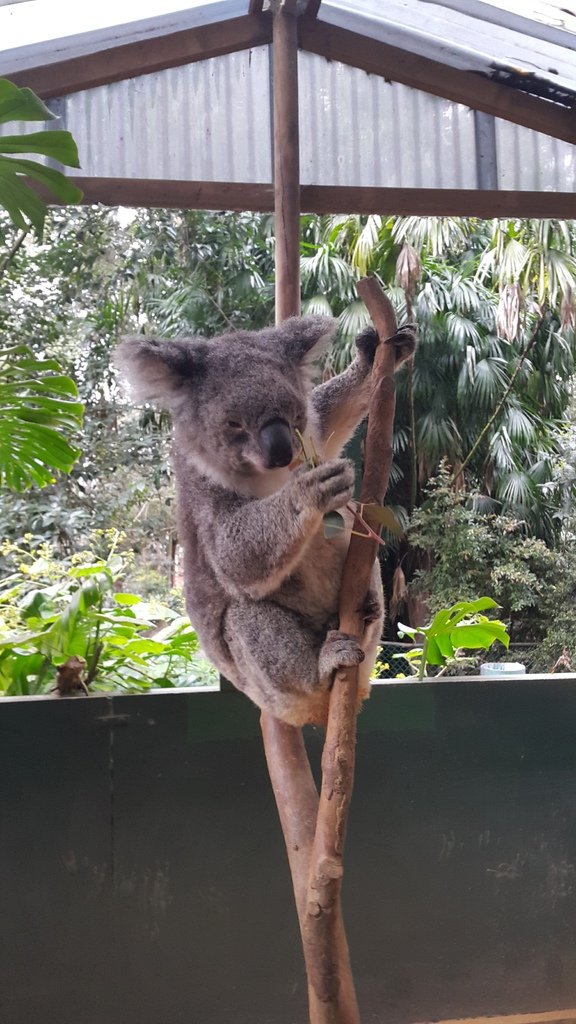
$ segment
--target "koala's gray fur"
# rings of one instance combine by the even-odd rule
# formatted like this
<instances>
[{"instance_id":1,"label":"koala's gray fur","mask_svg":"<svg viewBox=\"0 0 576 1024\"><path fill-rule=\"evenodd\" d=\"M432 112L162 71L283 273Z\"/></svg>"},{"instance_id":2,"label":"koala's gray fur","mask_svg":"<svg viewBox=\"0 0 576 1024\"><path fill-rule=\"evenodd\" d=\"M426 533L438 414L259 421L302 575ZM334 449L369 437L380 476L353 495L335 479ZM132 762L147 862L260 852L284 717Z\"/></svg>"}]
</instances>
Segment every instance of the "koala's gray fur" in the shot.
<instances>
[{"instance_id":1,"label":"koala's gray fur","mask_svg":"<svg viewBox=\"0 0 576 1024\"><path fill-rule=\"evenodd\" d=\"M381 580L377 562L365 611L366 629L362 645L336 630L341 571L348 544L348 533L326 540L323 530L323 514L344 507L353 494L354 473L352 463L337 457L367 411L376 336L370 329L357 338L357 358L345 372L312 389L309 370L337 326L330 318L292 318L278 327L255 332L237 331L209 341L195 338L164 341L140 336L122 341L118 362L141 400L155 400L171 412L174 425L174 461L178 492L179 537L183 545L187 610L205 652L221 672L262 708L290 724L325 723L331 681L338 665L360 664L360 700L366 697L383 621ZM296 431L312 438L322 462L315 468L289 468L300 447ZM397 339L398 365L414 351L411 331Z\"/></svg>"}]
</instances>

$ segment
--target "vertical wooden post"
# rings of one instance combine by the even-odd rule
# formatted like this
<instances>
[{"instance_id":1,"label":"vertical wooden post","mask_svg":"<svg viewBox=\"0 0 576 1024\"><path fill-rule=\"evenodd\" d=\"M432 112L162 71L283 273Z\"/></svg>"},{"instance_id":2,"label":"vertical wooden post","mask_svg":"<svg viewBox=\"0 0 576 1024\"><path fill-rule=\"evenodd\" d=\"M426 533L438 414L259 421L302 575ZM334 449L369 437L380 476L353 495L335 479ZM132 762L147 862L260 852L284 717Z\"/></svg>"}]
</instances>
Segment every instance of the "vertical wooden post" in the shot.
<instances>
[{"instance_id":1,"label":"vertical wooden post","mask_svg":"<svg viewBox=\"0 0 576 1024\"><path fill-rule=\"evenodd\" d=\"M285 318L300 314L300 180L299 157L297 15L287 8L285 0L281 0L274 6L273 23L273 54L274 166L276 265L276 322L280 324Z\"/></svg>"}]
</instances>

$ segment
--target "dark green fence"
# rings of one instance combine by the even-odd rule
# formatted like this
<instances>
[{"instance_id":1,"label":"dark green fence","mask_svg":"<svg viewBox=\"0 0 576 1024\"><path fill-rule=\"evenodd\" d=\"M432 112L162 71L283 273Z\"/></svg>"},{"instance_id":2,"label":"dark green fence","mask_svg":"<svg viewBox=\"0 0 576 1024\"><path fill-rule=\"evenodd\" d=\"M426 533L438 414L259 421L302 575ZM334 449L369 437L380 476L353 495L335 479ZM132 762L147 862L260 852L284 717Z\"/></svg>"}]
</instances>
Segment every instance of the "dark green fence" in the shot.
<instances>
[{"instance_id":1,"label":"dark green fence","mask_svg":"<svg viewBox=\"0 0 576 1024\"><path fill-rule=\"evenodd\" d=\"M1 841L0 846L0 1021L4 1024L305 1024L305 986L285 855L265 768L255 710L238 694L164 692L158 695L112 698L45 699L0 702ZM347 923L364 1024L383 1024L565 1009L576 1006L576 681L575 677L513 681L385 684L377 688L359 723L357 782L349 832L345 894ZM321 749L318 734L309 734L313 756Z\"/></svg>"}]
</instances>

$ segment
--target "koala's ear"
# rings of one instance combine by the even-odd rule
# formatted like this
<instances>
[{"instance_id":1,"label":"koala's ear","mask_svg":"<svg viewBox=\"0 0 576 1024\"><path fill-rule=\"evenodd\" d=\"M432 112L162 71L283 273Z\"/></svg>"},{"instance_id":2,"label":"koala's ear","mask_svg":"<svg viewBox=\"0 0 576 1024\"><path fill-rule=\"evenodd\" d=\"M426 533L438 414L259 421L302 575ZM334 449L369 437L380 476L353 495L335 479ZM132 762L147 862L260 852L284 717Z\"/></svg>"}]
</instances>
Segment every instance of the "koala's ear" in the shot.
<instances>
[{"instance_id":1,"label":"koala's ear","mask_svg":"<svg viewBox=\"0 0 576 1024\"><path fill-rule=\"evenodd\" d=\"M114 361L124 378L132 387L136 401L145 401L156 400L169 408L177 397L184 383L198 377L202 364L202 344L192 339L183 339L168 341L150 337L138 336L123 339L115 352Z\"/></svg>"},{"instance_id":2,"label":"koala's ear","mask_svg":"<svg viewBox=\"0 0 576 1024\"><path fill-rule=\"evenodd\" d=\"M334 337L337 327L337 321L330 317L317 315L309 317L293 317L286 320L276 328L275 335L283 346L286 354L290 359L305 365L309 365L315 362L327 348Z\"/></svg>"}]
</instances>

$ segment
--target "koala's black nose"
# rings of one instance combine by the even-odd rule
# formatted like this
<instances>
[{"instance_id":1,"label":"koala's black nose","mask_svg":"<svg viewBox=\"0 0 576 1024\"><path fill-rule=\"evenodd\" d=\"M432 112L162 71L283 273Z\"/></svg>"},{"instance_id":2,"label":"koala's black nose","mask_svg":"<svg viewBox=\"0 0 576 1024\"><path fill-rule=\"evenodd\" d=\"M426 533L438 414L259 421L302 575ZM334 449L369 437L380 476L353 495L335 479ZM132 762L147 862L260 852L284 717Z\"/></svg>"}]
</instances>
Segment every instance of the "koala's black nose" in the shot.
<instances>
[{"instance_id":1,"label":"koala's black nose","mask_svg":"<svg viewBox=\"0 0 576 1024\"><path fill-rule=\"evenodd\" d=\"M293 459L292 438L291 431L287 422L279 418L270 421L260 430L259 439L261 450L263 454L266 468L278 468L288 466Z\"/></svg>"}]
</instances>

